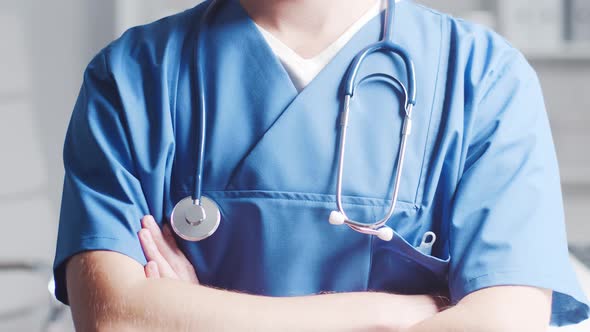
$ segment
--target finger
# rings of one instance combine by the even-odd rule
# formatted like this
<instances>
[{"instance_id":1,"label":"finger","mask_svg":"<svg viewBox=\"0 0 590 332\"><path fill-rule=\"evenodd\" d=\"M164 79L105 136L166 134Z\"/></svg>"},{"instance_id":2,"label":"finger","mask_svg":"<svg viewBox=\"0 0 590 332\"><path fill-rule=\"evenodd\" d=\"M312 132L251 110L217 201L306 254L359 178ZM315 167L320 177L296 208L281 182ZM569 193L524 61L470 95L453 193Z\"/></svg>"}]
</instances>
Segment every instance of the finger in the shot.
<instances>
[{"instance_id":1,"label":"finger","mask_svg":"<svg viewBox=\"0 0 590 332\"><path fill-rule=\"evenodd\" d=\"M194 268L190 261L186 257L183 252L179 249L175 239L173 235L169 225L165 224L162 231L165 240L174 251L177 257L184 267L181 271L176 271L183 276L181 276L184 280L198 284L198 278Z\"/></svg>"},{"instance_id":2,"label":"finger","mask_svg":"<svg viewBox=\"0 0 590 332\"><path fill-rule=\"evenodd\" d=\"M182 280L188 281L192 281L194 280L192 266L178 247L170 232L168 238L170 239L166 240L162 231L152 216L146 216L142 221L144 227L150 231L153 239L159 251L168 264Z\"/></svg>"},{"instance_id":3,"label":"finger","mask_svg":"<svg viewBox=\"0 0 590 332\"><path fill-rule=\"evenodd\" d=\"M160 276L157 263L153 262L155 261L151 261L147 263L144 269L145 269L145 273L147 278L150 279L158 279L161 277Z\"/></svg>"},{"instance_id":4,"label":"finger","mask_svg":"<svg viewBox=\"0 0 590 332\"><path fill-rule=\"evenodd\" d=\"M180 249L179 249L175 239L171 232L170 228L167 224L162 227L162 231L163 237L166 242L168 245L168 247L172 249L176 255L180 255L184 256L184 255Z\"/></svg>"},{"instance_id":5,"label":"finger","mask_svg":"<svg viewBox=\"0 0 590 332\"><path fill-rule=\"evenodd\" d=\"M165 259L169 262L172 267L177 259L176 257L180 251L177 247L175 241L169 242L165 240L162 232L158 224L157 224L152 216L145 216L142 220L142 224L143 228L148 229L151 233L153 239L160 252Z\"/></svg>"},{"instance_id":6,"label":"finger","mask_svg":"<svg viewBox=\"0 0 590 332\"><path fill-rule=\"evenodd\" d=\"M174 271L165 259L161 254L155 242L154 242L150 231L146 229L142 229L139 233L139 237L141 245L147 260L150 261L154 261L158 266L158 271L161 277L176 279L178 279L178 277Z\"/></svg>"}]
</instances>

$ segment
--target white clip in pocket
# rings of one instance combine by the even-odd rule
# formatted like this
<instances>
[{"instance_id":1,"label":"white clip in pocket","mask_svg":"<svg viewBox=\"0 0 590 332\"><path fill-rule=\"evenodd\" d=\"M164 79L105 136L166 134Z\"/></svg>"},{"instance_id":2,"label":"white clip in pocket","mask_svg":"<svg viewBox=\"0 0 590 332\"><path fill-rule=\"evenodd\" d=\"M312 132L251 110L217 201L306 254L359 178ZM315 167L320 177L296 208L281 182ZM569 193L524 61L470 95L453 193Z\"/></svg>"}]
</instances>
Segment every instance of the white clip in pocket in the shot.
<instances>
[{"instance_id":1,"label":"white clip in pocket","mask_svg":"<svg viewBox=\"0 0 590 332\"><path fill-rule=\"evenodd\" d=\"M432 248L435 243L437 238L435 233L430 231L429 231L424 234L420 246L416 249L425 255L431 255L432 251Z\"/></svg>"}]
</instances>

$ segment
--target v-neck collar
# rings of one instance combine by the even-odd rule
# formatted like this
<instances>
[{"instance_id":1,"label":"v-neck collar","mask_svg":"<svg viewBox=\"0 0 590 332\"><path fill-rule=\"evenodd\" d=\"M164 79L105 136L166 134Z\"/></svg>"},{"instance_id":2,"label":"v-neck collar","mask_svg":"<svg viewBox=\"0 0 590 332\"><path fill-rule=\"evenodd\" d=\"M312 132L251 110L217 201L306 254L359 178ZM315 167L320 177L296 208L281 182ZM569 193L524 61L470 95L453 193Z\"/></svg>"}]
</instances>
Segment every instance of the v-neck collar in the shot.
<instances>
[{"instance_id":1,"label":"v-neck collar","mask_svg":"<svg viewBox=\"0 0 590 332\"><path fill-rule=\"evenodd\" d=\"M257 54L253 59L258 67L264 67L266 72L271 75L267 78L274 80L278 84L266 88L262 87L265 95L276 102L276 92L282 93L288 91L292 97L284 107L263 110L273 114L274 119L255 143L234 170L225 189L229 190L233 188L262 188L267 187L265 181L270 181L279 187L287 178L278 179L270 174L262 180L249 171L255 171L256 167L252 167L253 163L258 165L259 155L274 149L267 144L275 145L279 142L290 139L281 135L287 135L294 139L297 132L302 133L308 130L298 126L306 126L311 118L318 117L314 127L314 132L332 132L319 130L315 126L329 126L337 116L340 105L339 95L342 78L355 55L369 44L377 42L381 35L383 14L378 15L365 24L335 56L302 91L298 93L289 76L266 42L255 24L239 4L235 0L231 3L237 6L244 22L238 28L234 28L248 46L243 47L243 53L251 50ZM266 86L266 82L254 82L251 89L261 88L260 84ZM324 158L331 158L332 151L326 151ZM317 139L323 141L331 139L327 136ZM250 183L253 178L263 182L255 183ZM291 127L292 123L301 123L295 128ZM326 143L331 147L335 144ZM322 161L321 164L330 163Z\"/></svg>"},{"instance_id":2,"label":"v-neck collar","mask_svg":"<svg viewBox=\"0 0 590 332\"><path fill-rule=\"evenodd\" d=\"M371 26L378 26L377 34L373 33L369 39L363 38L362 47L353 47L354 52L358 52L369 43L373 43L379 41L383 17L383 11L369 20L359 29L350 38L306 87L300 91L298 91L286 70L270 46L269 46L254 20L249 15L238 0L231 0L224 6L231 6L235 15L243 24L239 27L243 31L235 31L243 34L244 39L244 43L252 43L256 48L258 64L262 68L266 68L270 75L275 75L284 85L287 88L294 94L293 100L297 98L313 85L317 85L316 81L330 71L330 67L333 67L335 62L342 62L338 60L345 54L349 54L351 52L343 52L350 47L352 43L359 44L353 40L358 40L359 35L366 35L366 30ZM396 3L400 1L396 0Z\"/></svg>"},{"instance_id":3,"label":"v-neck collar","mask_svg":"<svg viewBox=\"0 0 590 332\"><path fill-rule=\"evenodd\" d=\"M362 15L349 26L334 40L315 55L307 58L302 56L272 33L261 26L253 20L252 20L257 28L261 31L263 36L268 43L269 38L275 46L283 54L287 54L300 63L305 63L323 61L322 59L327 58L331 59L336 53L332 54L334 49L341 49L350 41L359 30L380 13L383 9L383 0L375 0L373 5Z\"/></svg>"},{"instance_id":4,"label":"v-neck collar","mask_svg":"<svg viewBox=\"0 0 590 332\"><path fill-rule=\"evenodd\" d=\"M206 57L207 97L209 101L207 152L206 162L204 190L226 190L256 188L297 188L302 186L290 183L297 180L284 177L274 169L266 170L274 162L267 159L282 153L281 142L295 141L300 145L302 137L309 133L311 142L326 142L311 148L308 155L318 159L316 165L322 165L321 170L329 170L334 151L317 150L335 146L332 130L341 105L340 95L342 79L355 55L368 45L379 40L382 32L383 14L375 17L362 27L315 78L299 93L282 65L276 57L251 19L237 0L228 0L211 19L204 41ZM366 68L391 68L389 57L384 56L387 63L371 61ZM263 170L266 176L261 177L252 173ZM332 184L326 183L320 185L320 192ZM306 169L315 163L306 163Z\"/></svg>"}]
</instances>

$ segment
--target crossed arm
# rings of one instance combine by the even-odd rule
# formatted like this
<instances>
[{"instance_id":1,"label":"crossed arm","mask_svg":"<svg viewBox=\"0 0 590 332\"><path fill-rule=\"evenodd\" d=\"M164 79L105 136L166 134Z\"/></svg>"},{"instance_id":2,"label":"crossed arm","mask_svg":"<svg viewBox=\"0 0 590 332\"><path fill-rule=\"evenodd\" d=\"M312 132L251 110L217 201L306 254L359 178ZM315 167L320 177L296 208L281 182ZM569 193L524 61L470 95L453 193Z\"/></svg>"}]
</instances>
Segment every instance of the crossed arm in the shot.
<instances>
[{"instance_id":1,"label":"crossed arm","mask_svg":"<svg viewBox=\"0 0 590 332\"><path fill-rule=\"evenodd\" d=\"M111 252L93 251L74 256L67 265L68 294L77 331L345 331L398 331L409 332L432 331L545 331L549 321L551 302L551 291L525 287L495 287L472 293L454 307L441 311L442 305L435 297L427 295L408 296L382 293L347 293L285 298L278 298L249 295L209 288L199 284L194 268L178 248L168 228L162 232L152 218L148 216L142 220L143 227L139 235L148 263L145 267L123 255Z\"/></svg>"}]
</instances>

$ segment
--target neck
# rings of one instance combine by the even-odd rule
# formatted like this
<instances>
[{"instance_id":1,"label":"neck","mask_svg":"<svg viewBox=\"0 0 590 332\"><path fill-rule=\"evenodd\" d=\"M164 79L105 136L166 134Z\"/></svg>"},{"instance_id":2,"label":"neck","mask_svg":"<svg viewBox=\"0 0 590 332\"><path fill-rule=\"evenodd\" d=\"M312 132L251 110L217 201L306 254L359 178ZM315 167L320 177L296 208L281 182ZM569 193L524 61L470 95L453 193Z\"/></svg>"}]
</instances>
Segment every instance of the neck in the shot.
<instances>
[{"instance_id":1,"label":"neck","mask_svg":"<svg viewBox=\"0 0 590 332\"><path fill-rule=\"evenodd\" d=\"M339 36L375 4L377 0L240 0L241 4L255 22L278 38L302 56L306 57L315 55L326 47Z\"/></svg>"}]
</instances>

